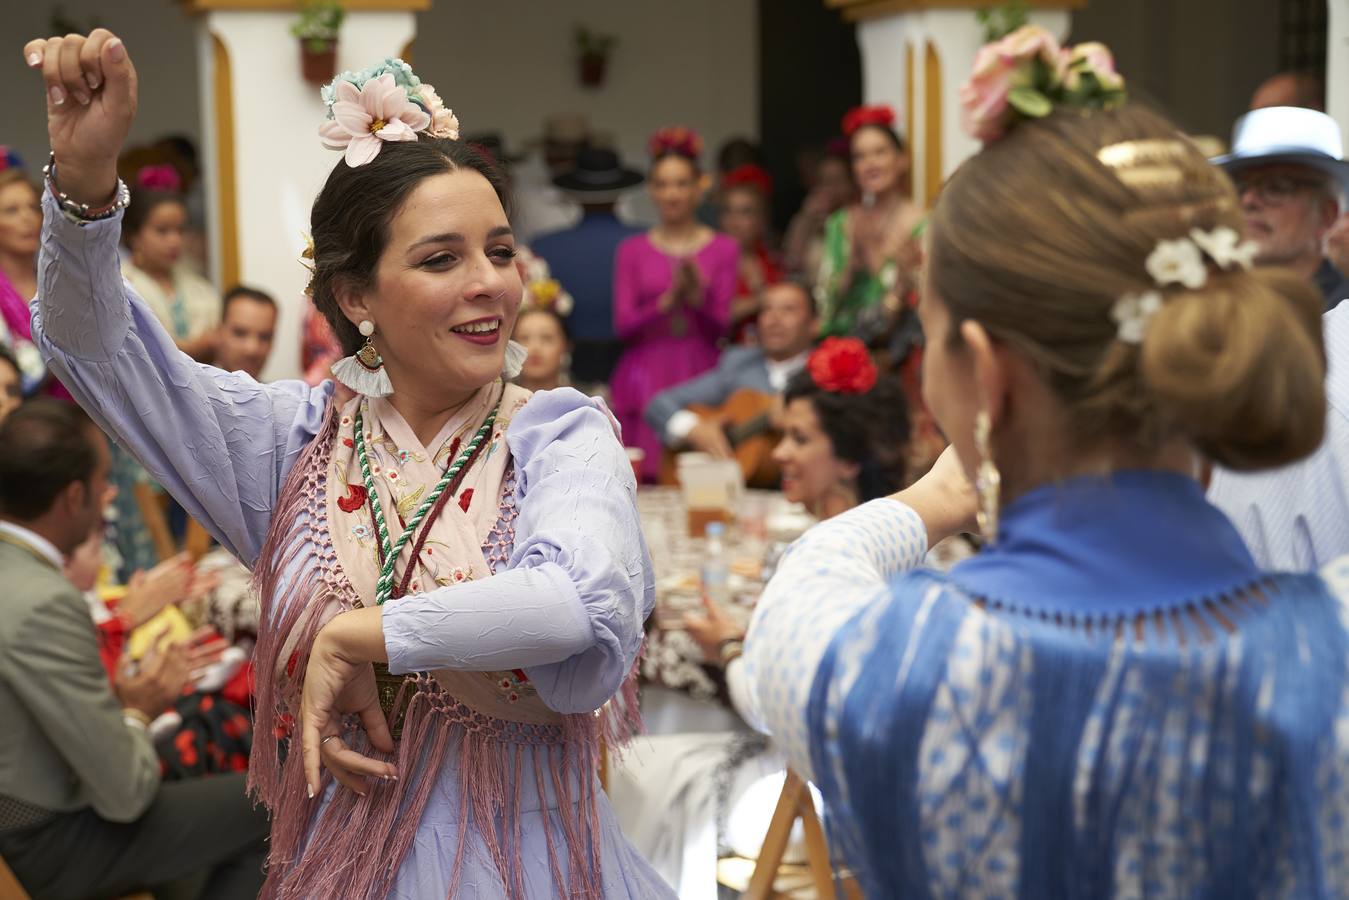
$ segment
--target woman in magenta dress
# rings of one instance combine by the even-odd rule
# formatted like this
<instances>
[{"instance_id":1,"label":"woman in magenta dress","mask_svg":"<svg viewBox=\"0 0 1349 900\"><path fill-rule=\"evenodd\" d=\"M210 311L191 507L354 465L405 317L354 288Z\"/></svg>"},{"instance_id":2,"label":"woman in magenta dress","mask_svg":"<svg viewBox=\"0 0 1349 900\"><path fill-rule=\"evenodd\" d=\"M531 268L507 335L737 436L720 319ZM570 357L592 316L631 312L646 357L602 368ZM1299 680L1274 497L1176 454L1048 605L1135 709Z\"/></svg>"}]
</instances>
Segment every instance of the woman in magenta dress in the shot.
<instances>
[{"instance_id":1,"label":"woman in magenta dress","mask_svg":"<svg viewBox=\"0 0 1349 900\"><path fill-rule=\"evenodd\" d=\"M739 248L734 240L699 223L695 216L704 181L698 162L702 142L696 133L683 127L658 130L649 143L653 161L648 185L661 222L645 234L627 239L619 248L615 259L614 310L616 332L627 346L611 380L612 408L622 426L624 445L644 450L643 481L654 481L659 470L661 443L658 435L645 424L641 416L648 401L658 392L710 370L718 361L718 344L728 333L731 303L738 273Z\"/></svg>"}]
</instances>

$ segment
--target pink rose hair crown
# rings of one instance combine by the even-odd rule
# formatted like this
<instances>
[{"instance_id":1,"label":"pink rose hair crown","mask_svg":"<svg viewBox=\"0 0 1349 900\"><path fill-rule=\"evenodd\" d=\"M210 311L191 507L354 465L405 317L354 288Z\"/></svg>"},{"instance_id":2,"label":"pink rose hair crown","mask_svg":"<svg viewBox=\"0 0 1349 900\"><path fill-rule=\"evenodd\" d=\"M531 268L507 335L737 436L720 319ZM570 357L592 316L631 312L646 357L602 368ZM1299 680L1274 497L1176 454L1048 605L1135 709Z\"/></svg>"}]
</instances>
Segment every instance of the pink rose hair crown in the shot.
<instances>
[{"instance_id":1,"label":"pink rose hair crown","mask_svg":"<svg viewBox=\"0 0 1349 900\"><path fill-rule=\"evenodd\" d=\"M414 141L422 134L437 138L459 139L459 121L445 105L432 85L421 80L407 63L398 58L387 58L381 63L359 72L344 71L320 91L327 113L327 120L319 128L321 142L329 149L344 151L344 159L348 166L355 167L369 162L377 156L385 142Z\"/></svg>"},{"instance_id":2,"label":"pink rose hair crown","mask_svg":"<svg viewBox=\"0 0 1349 900\"><path fill-rule=\"evenodd\" d=\"M1112 53L1103 43L1091 42L1062 48L1052 34L1038 25L1024 25L1001 39L985 45L976 56L972 74L960 90L964 129L973 137L986 143L1002 137L1017 121L1047 116L1057 107L1075 107L1083 109L1113 109L1127 101L1124 80L1116 70Z\"/></svg>"}]
</instances>

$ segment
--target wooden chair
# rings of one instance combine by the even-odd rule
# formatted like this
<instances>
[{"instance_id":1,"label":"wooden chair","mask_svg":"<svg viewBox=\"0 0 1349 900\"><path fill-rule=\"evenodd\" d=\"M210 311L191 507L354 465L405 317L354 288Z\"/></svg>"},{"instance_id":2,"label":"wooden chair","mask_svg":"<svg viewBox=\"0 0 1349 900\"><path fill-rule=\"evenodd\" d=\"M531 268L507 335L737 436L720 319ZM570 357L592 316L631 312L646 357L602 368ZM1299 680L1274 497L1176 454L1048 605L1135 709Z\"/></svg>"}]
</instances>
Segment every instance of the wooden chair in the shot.
<instances>
[{"instance_id":1,"label":"wooden chair","mask_svg":"<svg viewBox=\"0 0 1349 900\"><path fill-rule=\"evenodd\" d=\"M802 822L805 838L809 873L816 897L823 899L836 897L835 878L824 830L815 809L807 783L789 769L747 890L742 896L747 900L769 900L778 896L774 890L774 884L782 868L792 829L798 819ZM850 900L861 900L863 895L855 878L846 873L839 873L839 885Z\"/></svg>"},{"instance_id":2,"label":"wooden chair","mask_svg":"<svg viewBox=\"0 0 1349 900\"><path fill-rule=\"evenodd\" d=\"M29 900L29 895L18 881L16 877L1 857L0 860L0 900Z\"/></svg>"},{"instance_id":3,"label":"wooden chair","mask_svg":"<svg viewBox=\"0 0 1349 900\"><path fill-rule=\"evenodd\" d=\"M163 561L177 554L179 550L169 527L167 513L168 495L143 482L133 486L137 506L149 532L159 560ZM193 518L188 518L182 549L197 563L209 550L213 539L204 527Z\"/></svg>"}]
</instances>

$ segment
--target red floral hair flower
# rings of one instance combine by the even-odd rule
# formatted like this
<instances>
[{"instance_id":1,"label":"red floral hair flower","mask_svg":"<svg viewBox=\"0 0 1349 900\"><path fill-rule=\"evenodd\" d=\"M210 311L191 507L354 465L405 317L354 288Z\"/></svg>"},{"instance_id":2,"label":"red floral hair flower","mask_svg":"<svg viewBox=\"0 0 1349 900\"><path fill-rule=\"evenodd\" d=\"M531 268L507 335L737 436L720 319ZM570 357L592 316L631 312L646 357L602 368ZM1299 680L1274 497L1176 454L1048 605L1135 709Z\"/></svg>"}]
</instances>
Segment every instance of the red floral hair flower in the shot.
<instances>
[{"instance_id":1,"label":"red floral hair flower","mask_svg":"<svg viewBox=\"0 0 1349 900\"><path fill-rule=\"evenodd\" d=\"M367 499L367 491L364 486L356 484L349 484L347 496L337 499L337 505L343 512L352 513L364 506Z\"/></svg>"},{"instance_id":2,"label":"red floral hair flower","mask_svg":"<svg viewBox=\"0 0 1349 900\"><path fill-rule=\"evenodd\" d=\"M763 167L750 163L736 167L722 177L721 186L723 190L734 187L746 186L756 189L766 198L771 196L773 185L772 177Z\"/></svg>"},{"instance_id":3,"label":"red floral hair flower","mask_svg":"<svg viewBox=\"0 0 1349 900\"><path fill-rule=\"evenodd\" d=\"M679 155L696 162L702 154L703 142L697 132L684 126L668 126L659 129L649 138L648 149L653 160L672 154Z\"/></svg>"},{"instance_id":4,"label":"red floral hair flower","mask_svg":"<svg viewBox=\"0 0 1349 900\"><path fill-rule=\"evenodd\" d=\"M851 394L864 394L874 386L877 380L877 370L863 342L855 338L830 337L826 339L811 354L807 363L807 368L812 379L819 388L830 393Z\"/></svg>"},{"instance_id":5,"label":"red floral hair flower","mask_svg":"<svg viewBox=\"0 0 1349 900\"><path fill-rule=\"evenodd\" d=\"M856 131L863 127L871 125L887 128L893 128L896 119L894 110L889 105L864 105L853 108L845 115L842 121L842 129L845 136L851 138Z\"/></svg>"}]
</instances>

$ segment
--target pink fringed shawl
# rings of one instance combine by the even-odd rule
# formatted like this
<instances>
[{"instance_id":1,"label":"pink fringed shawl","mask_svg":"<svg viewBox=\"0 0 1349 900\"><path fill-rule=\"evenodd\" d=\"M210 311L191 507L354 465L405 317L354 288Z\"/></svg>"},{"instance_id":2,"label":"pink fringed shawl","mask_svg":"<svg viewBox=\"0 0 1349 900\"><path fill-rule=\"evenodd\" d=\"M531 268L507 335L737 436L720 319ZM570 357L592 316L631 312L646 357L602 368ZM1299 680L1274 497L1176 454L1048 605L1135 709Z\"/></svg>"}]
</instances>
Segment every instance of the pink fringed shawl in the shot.
<instances>
[{"instance_id":1,"label":"pink fringed shawl","mask_svg":"<svg viewBox=\"0 0 1349 900\"><path fill-rule=\"evenodd\" d=\"M600 858L595 774L600 736L616 745L638 728L634 677L604 714L560 715L542 704L521 671L490 673L443 670L406 677L393 708L403 711L393 759L403 777L397 782L372 785L364 799L339 786L326 806L307 797L298 745L292 747L292 725L314 636L330 617L373 599L373 575L353 553L363 552L360 528L341 520L355 535L354 542L332 533L339 516L354 508L349 437L356 400L328 411L325 427L300 456L281 490L255 574L263 615L257 653L258 677L256 733L278 740L255 739L249 774L250 789L272 810L272 833L266 898L334 897L375 899L387 896L452 745L457 746L461 826L450 889L453 896L470 834L482 841L509 897L522 897L520 784L526 747L533 748L539 796L552 789L562 827L560 847L546 831L552 876L559 893L580 897L600 897ZM482 455L464 484L476 484L477 505L495 511L485 538L470 551L460 546L450 568L441 560L413 577L442 584L491 574L506 567L514 542L515 492L504 436L511 417L529 396L521 389L496 383L488 388L502 400L491 451ZM398 496L376 478L393 536L400 532ZM356 750L381 759L357 726L343 737ZM443 515L460 515L451 526L471 534L473 518L451 501ZM470 436L491 404L473 403L464 417ZM442 465L456 429L451 428L430 462ZM365 406L367 430L379 435L380 410ZM481 480L486 468L491 486Z\"/></svg>"}]
</instances>

